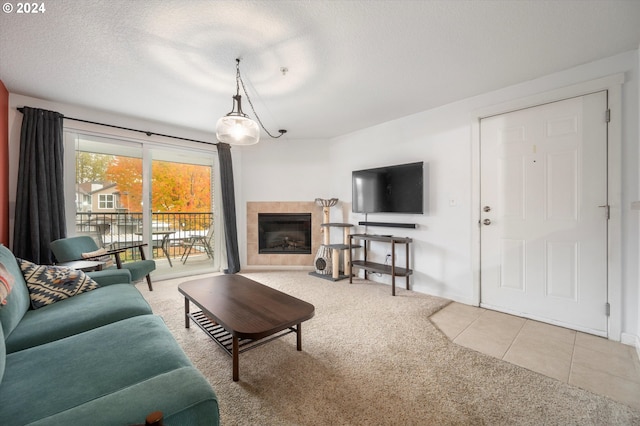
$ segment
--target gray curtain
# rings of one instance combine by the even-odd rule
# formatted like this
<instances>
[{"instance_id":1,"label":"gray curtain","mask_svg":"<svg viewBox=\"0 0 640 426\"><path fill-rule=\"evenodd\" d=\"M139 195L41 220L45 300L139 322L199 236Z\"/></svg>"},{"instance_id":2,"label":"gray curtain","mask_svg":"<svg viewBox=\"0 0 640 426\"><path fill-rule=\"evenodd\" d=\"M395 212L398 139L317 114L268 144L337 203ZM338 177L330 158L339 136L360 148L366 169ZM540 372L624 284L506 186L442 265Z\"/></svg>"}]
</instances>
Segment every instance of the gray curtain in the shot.
<instances>
[{"instance_id":1,"label":"gray curtain","mask_svg":"<svg viewBox=\"0 0 640 426\"><path fill-rule=\"evenodd\" d=\"M238 244L234 188L232 161L230 149L230 145L223 143L218 143L217 147L220 166L222 197L223 211L228 265L228 269L223 271L227 274L233 274L240 271L240 264Z\"/></svg>"},{"instance_id":2,"label":"gray curtain","mask_svg":"<svg viewBox=\"0 0 640 426\"><path fill-rule=\"evenodd\" d=\"M13 246L15 256L40 264L52 264L53 258L49 246L50 242L66 236L64 204L63 163L63 115L56 112L25 107L19 110L23 113L20 144L20 151L17 186Z\"/></svg>"}]
</instances>

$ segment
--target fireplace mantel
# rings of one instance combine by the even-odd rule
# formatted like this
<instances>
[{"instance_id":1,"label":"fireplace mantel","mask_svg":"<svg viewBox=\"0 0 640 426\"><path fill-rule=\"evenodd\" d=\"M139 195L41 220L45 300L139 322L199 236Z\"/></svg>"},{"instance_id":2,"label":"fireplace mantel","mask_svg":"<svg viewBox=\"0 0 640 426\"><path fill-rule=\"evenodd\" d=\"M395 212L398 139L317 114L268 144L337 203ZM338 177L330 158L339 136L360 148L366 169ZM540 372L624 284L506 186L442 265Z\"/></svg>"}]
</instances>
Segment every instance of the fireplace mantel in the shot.
<instances>
[{"instance_id":1,"label":"fireplace mantel","mask_svg":"<svg viewBox=\"0 0 640 426\"><path fill-rule=\"evenodd\" d=\"M307 202L247 202L247 266L265 266L269 265L278 266L289 266L313 268L315 254L319 247L322 241L322 233L321 229L322 219L322 209L313 201ZM311 254L295 254L259 253L258 228L258 213L311 213Z\"/></svg>"}]
</instances>

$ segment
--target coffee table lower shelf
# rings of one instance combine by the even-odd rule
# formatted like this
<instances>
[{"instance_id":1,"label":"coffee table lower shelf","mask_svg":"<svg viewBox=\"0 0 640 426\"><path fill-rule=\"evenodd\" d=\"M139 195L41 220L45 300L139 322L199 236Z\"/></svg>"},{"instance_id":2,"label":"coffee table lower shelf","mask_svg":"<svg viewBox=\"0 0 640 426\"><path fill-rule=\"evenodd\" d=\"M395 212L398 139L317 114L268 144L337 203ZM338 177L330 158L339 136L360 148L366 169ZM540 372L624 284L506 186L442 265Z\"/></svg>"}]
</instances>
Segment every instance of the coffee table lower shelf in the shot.
<instances>
[{"instance_id":1,"label":"coffee table lower shelf","mask_svg":"<svg viewBox=\"0 0 640 426\"><path fill-rule=\"evenodd\" d=\"M231 333L226 330L220 325L213 322L201 311L188 314L189 318L225 351L228 355L233 357L233 337ZM238 339L238 354L242 353L267 343L271 341L289 334L298 332L294 326L275 334L259 340L245 339Z\"/></svg>"}]
</instances>

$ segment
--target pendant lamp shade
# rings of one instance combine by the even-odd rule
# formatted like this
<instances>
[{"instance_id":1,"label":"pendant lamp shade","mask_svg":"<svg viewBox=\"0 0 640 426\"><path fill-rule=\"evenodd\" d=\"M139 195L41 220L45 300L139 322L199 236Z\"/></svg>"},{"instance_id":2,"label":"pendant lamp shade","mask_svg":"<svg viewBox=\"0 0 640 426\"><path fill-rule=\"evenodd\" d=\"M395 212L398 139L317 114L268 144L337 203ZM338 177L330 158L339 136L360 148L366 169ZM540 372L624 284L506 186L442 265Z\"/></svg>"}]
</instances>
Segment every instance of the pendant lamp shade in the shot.
<instances>
[{"instance_id":1,"label":"pendant lamp shade","mask_svg":"<svg viewBox=\"0 0 640 426\"><path fill-rule=\"evenodd\" d=\"M234 103L233 110L229 113L218 120L216 126L216 136L219 141L225 143L232 145L252 145L258 143L260 136L260 129L257 123L249 118L242 112L241 105L241 95L233 95Z\"/></svg>"}]
</instances>

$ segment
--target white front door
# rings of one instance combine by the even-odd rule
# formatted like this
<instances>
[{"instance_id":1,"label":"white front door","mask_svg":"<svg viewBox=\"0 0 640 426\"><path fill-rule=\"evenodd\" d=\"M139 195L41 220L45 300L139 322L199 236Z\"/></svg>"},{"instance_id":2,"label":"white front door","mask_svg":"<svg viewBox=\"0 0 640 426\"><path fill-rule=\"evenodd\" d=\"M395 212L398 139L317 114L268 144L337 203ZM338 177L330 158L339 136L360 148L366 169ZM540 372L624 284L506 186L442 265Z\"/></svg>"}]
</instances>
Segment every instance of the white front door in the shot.
<instances>
[{"instance_id":1,"label":"white front door","mask_svg":"<svg viewBox=\"0 0 640 426\"><path fill-rule=\"evenodd\" d=\"M480 124L481 192L481 306L552 323L603 336L607 335L607 223L608 219L607 194L607 92L592 94L482 119Z\"/></svg>"}]
</instances>

